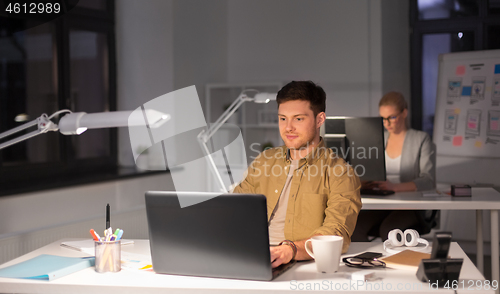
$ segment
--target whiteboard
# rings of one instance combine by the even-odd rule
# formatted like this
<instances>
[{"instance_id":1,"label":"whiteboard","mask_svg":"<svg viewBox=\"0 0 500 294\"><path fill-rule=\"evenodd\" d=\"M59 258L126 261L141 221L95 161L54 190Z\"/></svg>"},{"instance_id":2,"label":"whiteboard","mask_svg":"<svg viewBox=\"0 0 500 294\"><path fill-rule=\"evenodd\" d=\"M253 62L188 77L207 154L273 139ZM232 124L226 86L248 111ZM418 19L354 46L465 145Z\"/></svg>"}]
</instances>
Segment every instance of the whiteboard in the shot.
<instances>
[{"instance_id":1,"label":"whiteboard","mask_svg":"<svg viewBox=\"0 0 500 294\"><path fill-rule=\"evenodd\" d=\"M439 69L433 139L437 147L437 154L474 157L500 157L500 50L488 50L486 51L478 51L442 54L439 58Z\"/></svg>"}]
</instances>

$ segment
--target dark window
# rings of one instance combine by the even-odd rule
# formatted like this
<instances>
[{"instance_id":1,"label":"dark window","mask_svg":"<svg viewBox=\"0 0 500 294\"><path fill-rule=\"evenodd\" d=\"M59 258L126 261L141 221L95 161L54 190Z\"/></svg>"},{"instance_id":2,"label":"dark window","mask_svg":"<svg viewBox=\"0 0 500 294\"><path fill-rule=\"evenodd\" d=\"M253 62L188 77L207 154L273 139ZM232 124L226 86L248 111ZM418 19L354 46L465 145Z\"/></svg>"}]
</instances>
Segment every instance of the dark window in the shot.
<instances>
[{"instance_id":1,"label":"dark window","mask_svg":"<svg viewBox=\"0 0 500 294\"><path fill-rule=\"evenodd\" d=\"M489 13L493 15L494 14L500 14L500 0L488 0L488 9Z\"/></svg>"},{"instance_id":2,"label":"dark window","mask_svg":"<svg viewBox=\"0 0 500 294\"><path fill-rule=\"evenodd\" d=\"M13 33L8 32L9 28L13 30L25 27L28 21L22 20L10 20L2 19L1 28L0 45L0 128L1 132L14 128L36 118L43 113L51 114L58 110L57 57L52 54L55 50L56 28L53 23L49 23ZM39 163L59 163L61 158L59 135L51 132L17 144L0 151L3 172L6 167L23 166Z\"/></svg>"},{"instance_id":3,"label":"dark window","mask_svg":"<svg viewBox=\"0 0 500 294\"><path fill-rule=\"evenodd\" d=\"M495 49L500 49L500 42L498 37L500 32L500 0L483 1L477 0L411 0L410 16L412 29L411 40L411 77L412 95L411 99L412 121L412 128L426 131L432 136L436 100L438 71L438 54L456 52Z\"/></svg>"},{"instance_id":4,"label":"dark window","mask_svg":"<svg viewBox=\"0 0 500 294\"><path fill-rule=\"evenodd\" d=\"M71 105L70 109L77 109L84 112L91 113L100 112L109 110L108 72L108 45L106 34L83 30L70 30L69 38L70 70L70 75L71 93L69 101ZM78 136L71 137L74 148L76 159L94 158L111 156L110 144L102 144L110 140L110 129L95 129L97 130L88 131Z\"/></svg>"},{"instance_id":5,"label":"dark window","mask_svg":"<svg viewBox=\"0 0 500 294\"><path fill-rule=\"evenodd\" d=\"M472 16L478 16L479 12L479 6L478 2L483 0L418 0L418 16L420 20L439 19L449 19L465 17Z\"/></svg>"},{"instance_id":6,"label":"dark window","mask_svg":"<svg viewBox=\"0 0 500 294\"><path fill-rule=\"evenodd\" d=\"M37 26L32 26L33 20L31 16L15 18L0 16L0 133L34 120L45 112L49 116L59 110L68 109L74 112L85 112L90 113L116 110L116 88L114 14L114 2L110 0L80 0L77 6L61 17ZM0 189L8 186L37 184L37 182L56 181L62 178L76 177L99 170L117 170L117 148L116 129L89 130L79 136L65 136L57 132L48 132L0 150ZM36 126L1 140L0 143L18 136L34 131ZM56 123L63 114L52 119Z\"/></svg>"},{"instance_id":7,"label":"dark window","mask_svg":"<svg viewBox=\"0 0 500 294\"><path fill-rule=\"evenodd\" d=\"M107 1L105 0L88 0L84 1L79 1L78 3L78 7L87 8L98 10L106 10L107 5Z\"/></svg>"},{"instance_id":8,"label":"dark window","mask_svg":"<svg viewBox=\"0 0 500 294\"><path fill-rule=\"evenodd\" d=\"M486 46L488 48L500 48L500 25L493 25L487 27Z\"/></svg>"}]
</instances>

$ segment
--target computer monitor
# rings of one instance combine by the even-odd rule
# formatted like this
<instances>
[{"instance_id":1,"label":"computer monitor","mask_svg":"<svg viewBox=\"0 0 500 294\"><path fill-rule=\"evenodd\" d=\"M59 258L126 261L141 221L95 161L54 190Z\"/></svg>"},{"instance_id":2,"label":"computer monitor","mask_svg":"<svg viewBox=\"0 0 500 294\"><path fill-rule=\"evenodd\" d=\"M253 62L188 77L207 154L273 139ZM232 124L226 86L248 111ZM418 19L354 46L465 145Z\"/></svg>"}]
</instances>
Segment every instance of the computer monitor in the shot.
<instances>
[{"instance_id":1,"label":"computer monitor","mask_svg":"<svg viewBox=\"0 0 500 294\"><path fill-rule=\"evenodd\" d=\"M383 118L379 117L351 117L329 116L326 120L321 131L327 147L333 149L336 154L348 162L362 181L386 181L385 158L385 152Z\"/></svg>"}]
</instances>

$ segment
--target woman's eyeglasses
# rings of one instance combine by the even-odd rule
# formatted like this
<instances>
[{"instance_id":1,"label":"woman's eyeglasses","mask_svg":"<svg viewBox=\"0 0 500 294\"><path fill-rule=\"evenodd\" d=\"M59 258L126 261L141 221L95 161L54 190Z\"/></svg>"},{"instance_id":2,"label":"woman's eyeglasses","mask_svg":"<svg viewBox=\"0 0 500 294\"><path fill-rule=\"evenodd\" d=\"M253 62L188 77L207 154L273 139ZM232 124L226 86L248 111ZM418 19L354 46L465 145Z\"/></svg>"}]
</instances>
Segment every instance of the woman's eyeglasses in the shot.
<instances>
[{"instance_id":1,"label":"woman's eyeglasses","mask_svg":"<svg viewBox=\"0 0 500 294\"><path fill-rule=\"evenodd\" d=\"M382 117L383 121L387 122L389 124L395 122L398 117L401 113L401 111L399 114L387 117L386 118Z\"/></svg>"},{"instance_id":2,"label":"woman's eyeglasses","mask_svg":"<svg viewBox=\"0 0 500 294\"><path fill-rule=\"evenodd\" d=\"M347 257L342 259L342 260L348 267L365 268L386 267L386 263L375 258L374 259L370 259L354 257Z\"/></svg>"}]
</instances>

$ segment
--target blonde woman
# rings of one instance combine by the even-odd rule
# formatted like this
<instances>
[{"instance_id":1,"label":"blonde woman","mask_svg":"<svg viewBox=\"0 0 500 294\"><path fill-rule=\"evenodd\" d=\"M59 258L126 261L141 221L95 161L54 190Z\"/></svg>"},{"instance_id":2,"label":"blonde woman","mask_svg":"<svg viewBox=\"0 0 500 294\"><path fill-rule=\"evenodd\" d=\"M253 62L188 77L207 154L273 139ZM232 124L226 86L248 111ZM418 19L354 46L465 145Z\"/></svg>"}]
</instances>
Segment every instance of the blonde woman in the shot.
<instances>
[{"instance_id":1,"label":"blonde woman","mask_svg":"<svg viewBox=\"0 0 500 294\"><path fill-rule=\"evenodd\" d=\"M366 187L377 187L382 190L391 190L396 192L429 190L435 188L435 148L429 136L424 132L408 128L407 121L408 112L407 103L400 92L389 92L380 99L379 106L379 114L383 119L385 134L386 181L378 181L365 184ZM395 228L404 229L411 228L423 233L428 232L433 225L433 219L436 214L423 211L402 211L361 211L358 218L358 222L352 238L353 241L368 241L368 235L386 239L389 231ZM431 215L431 220L425 217Z\"/></svg>"}]
</instances>

